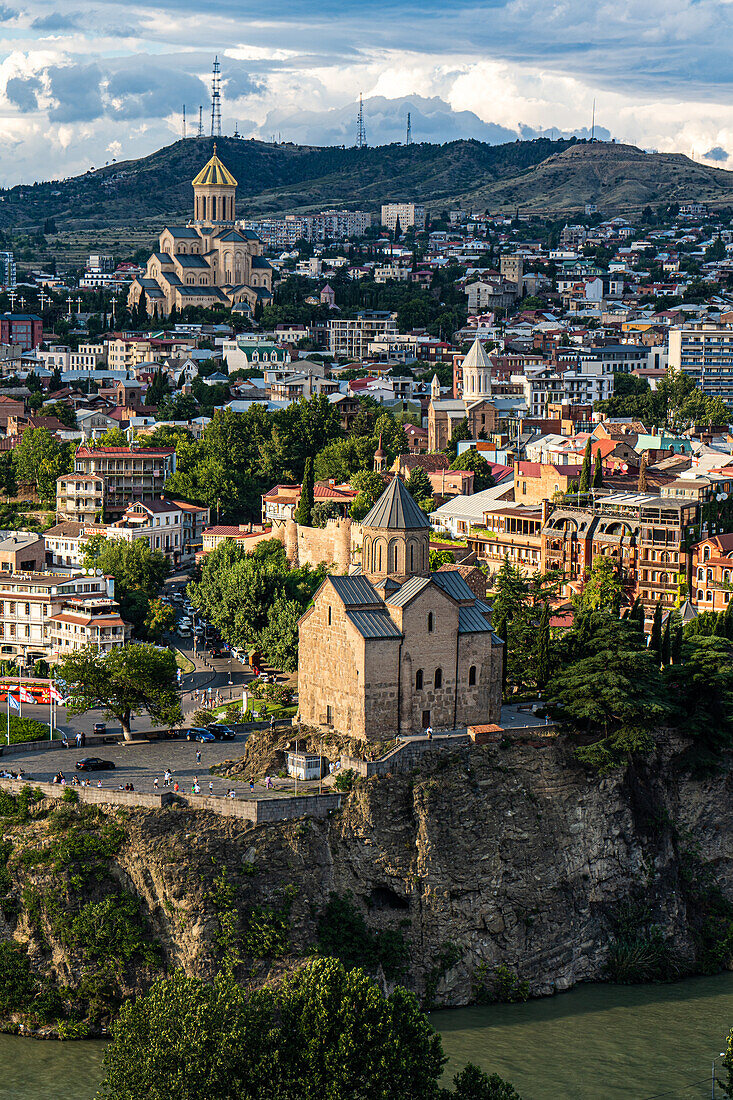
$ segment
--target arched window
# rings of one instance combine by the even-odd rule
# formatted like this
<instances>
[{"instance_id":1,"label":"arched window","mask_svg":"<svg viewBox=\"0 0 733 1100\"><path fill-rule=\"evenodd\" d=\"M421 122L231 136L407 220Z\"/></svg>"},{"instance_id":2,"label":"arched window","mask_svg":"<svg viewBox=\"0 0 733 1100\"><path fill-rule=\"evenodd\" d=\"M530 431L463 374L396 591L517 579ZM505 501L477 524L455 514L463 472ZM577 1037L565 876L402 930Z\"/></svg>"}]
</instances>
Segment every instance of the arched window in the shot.
<instances>
[{"instance_id":1,"label":"arched window","mask_svg":"<svg viewBox=\"0 0 733 1100\"><path fill-rule=\"evenodd\" d=\"M427 627L428 633L432 633L434 629L434 615L432 611L428 613L427 622Z\"/></svg>"},{"instance_id":2,"label":"arched window","mask_svg":"<svg viewBox=\"0 0 733 1100\"><path fill-rule=\"evenodd\" d=\"M332 608L329 604L328 611L328 625L330 626L332 623Z\"/></svg>"},{"instance_id":3,"label":"arched window","mask_svg":"<svg viewBox=\"0 0 733 1100\"><path fill-rule=\"evenodd\" d=\"M469 669L469 673L468 680L469 686L475 686L476 682L476 666L472 665Z\"/></svg>"},{"instance_id":4,"label":"arched window","mask_svg":"<svg viewBox=\"0 0 733 1100\"><path fill-rule=\"evenodd\" d=\"M381 572L382 570L382 545L380 541L378 552L378 571Z\"/></svg>"},{"instance_id":5,"label":"arched window","mask_svg":"<svg viewBox=\"0 0 733 1100\"><path fill-rule=\"evenodd\" d=\"M434 686L437 690L442 687L442 668L436 668L434 676Z\"/></svg>"},{"instance_id":6,"label":"arched window","mask_svg":"<svg viewBox=\"0 0 733 1100\"><path fill-rule=\"evenodd\" d=\"M410 547L410 572L414 571L414 546L411 542Z\"/></svg>"},{"instance_id":7,"label":"arched window","mask_svg":"<svg viewBox=\"0 0 733 1100\"><path fill-rule=\"evenodd\" d=\"M703 551L703 559L704 561L708 561L710 557L711 550L709 546L706 546Z\"/></svg>"},{"instance_id":8,"label":"arched window","mask_svg":"<svg viewBox=\"0 0 733 1100\"><path fill-rule=\"evenodd\" d=\"M712 591L707 589L705 599L706 597L706 601L712 601L713 595Z\"/></svg>"},{"instance_id":9,"label":"arched window","mask_svg":"<svg viewBox=\"0 0 733 1100\"><path fill-rule=\"evenodd\" d=\"M703 600L703 594L702 590L698 590L697 596L699 602Z\"/></svg>"},{"instance_id":10,"label":"arched window","mask_svg":"<svg viewBox=\"0 0 733 1100\"><path fill-rule=\"evenodd\" d=\"M418 691L423 689L423 669L418 669L416 673L415 680L415 687Z\"/></svg>"},{"instance_id":11,"label":"arched window","mask_svg":"<svg viewBox=\"0 0 733 1100\"><path fill-rule=\"evenodd\" d=\"M707 582L712 584L713 580L713 572L710 568L707 571Z\"/></svg>"},{"instance_id":12,"label":"arched window","mask_svg":"<svg viewBox=\"0 0 733 1100\"><path fill-rule=\"evenodd\" d=\"M700 581L704 580L704 570L700 567L697 571L697 579Z\"/></svg>"}]
</instances>

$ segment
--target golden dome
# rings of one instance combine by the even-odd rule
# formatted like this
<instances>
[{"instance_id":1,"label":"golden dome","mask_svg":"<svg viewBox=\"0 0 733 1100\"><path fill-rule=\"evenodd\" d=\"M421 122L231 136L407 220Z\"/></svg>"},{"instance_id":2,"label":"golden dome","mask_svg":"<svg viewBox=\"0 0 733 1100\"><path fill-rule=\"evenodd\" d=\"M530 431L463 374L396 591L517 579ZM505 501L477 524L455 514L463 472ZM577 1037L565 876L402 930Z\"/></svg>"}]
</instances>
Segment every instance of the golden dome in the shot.
<instances>
[{"instance_id":1,"label":"golden dome","mask_svg":"<svg viewBox=\"0 0 733 1100\"><path fill-rule=\"evenodd\" d=\"M237 187L237 181L217 156L216 149L215 143L212 157L196 176L192 182L193 187L206 186L226 186Z\"/></svg>"}]
</instances>

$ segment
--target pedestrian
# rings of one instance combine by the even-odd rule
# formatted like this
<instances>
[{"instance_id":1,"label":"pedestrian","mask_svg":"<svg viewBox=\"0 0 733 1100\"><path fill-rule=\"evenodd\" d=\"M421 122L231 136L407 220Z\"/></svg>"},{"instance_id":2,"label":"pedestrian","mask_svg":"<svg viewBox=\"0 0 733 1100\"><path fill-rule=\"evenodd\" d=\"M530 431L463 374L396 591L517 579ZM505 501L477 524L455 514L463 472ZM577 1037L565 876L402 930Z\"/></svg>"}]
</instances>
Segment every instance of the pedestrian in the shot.
<instances>
[{"instance_id":1,"label":"pedestrian","mask_svg":"<svg viewBox=\"0 0 733 1100\"><path fill-rule=\"evenodd\" d=\"M177 780L174 785L174 793L178 793L179 789L179 785Z\"/></svg>"},{"instance_id":2,"label":"pedestrian","mask_svg":"<svg viewBox=\"0 0 733 1100\"><path fill-rule=\"evenodd\" d=\"M274 715L271 714L270 719L270 730L272 731L274 727Z\"/></svg>"},{"instance_id":3,"label":"pedestrian","mask_svg":"<svg viewBox=\"0 0 733 1100\"><path fill-rule=\"evenodd\" d=\"M97 786L100 790L102 788L102 779L98 780Z\"/></svg>"},{"instance_id":4,"label":"pedestrian","mask_svg":"<svg viewBox=\"0 0 733 1100\"><path fill-rule=\"evenodd\" d=\"M77 748L81 748L81 733L77 733L75 737L75 741Z\"/></svg>"},{"instance_id":5,"label":"pedestrian","mask_svg":"<svg viewBox=\"0 0 733 1100\"><path fill-rule=\"evenodd\" d=\"M82 748L86 746L86 735L85 731L82 731L81 736L81 746Z\"/></svg>"},{"instance_id":6,"label":"pedestrian","mask_svg":"<svg viewBox=\"0 0 733 1100\"><path fill-rule=\"evenodd\" d=\"M251 778L249 783L250 789L250 793L253 794L254 792L255 787L253 778Z\"/></svg>"},{"instance_id":7,"label":"pedestrian","mask_svg":"<svg viewBox=\"0 0 733 1100\"><path fill-rule=\"evenodd\" d=\"M213 781L210 781L209 784L209 793L212 794L213 794Z\"/></svg>"},{"instance_id":8,"label":"pedestrian","mask_svg":"<svg viewBox=\"0 0 733 1100\"><path fill-rule=\"evenodd\" d=\"M157 775L154 779L153 784L154 789L156 792L159 788L159 781Z\"/></svg>"},{"instance_id":9,"label":"pedestrian","mask_svg":"<svg viewBox=\"0 0 733 1100\"><path fill-rule=\"evenodd\" d=\"M431 740L433 735L433 730L431 725L429 725L426 730L426 735L428 740Z\"/></svg>"},{"instance_id":10,"label":"pedestrian","mask_svg":"<svg viewBox=\"0 0 733 1100\"><path fill-rule=\"evenodd\" d=\"M196 756L196 760L197 764L201 764L201 751L197 749Z\"/></svg>"}]
</instances>

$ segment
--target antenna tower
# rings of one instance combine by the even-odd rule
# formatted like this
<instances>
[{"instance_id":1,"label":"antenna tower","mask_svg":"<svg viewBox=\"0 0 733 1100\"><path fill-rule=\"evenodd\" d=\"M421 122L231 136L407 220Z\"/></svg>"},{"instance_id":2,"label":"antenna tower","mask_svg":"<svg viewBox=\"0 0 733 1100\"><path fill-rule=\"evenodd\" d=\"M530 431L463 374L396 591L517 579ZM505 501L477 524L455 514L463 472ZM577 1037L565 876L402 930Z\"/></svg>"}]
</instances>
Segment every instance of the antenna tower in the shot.
<instances>
[{"instance_id":1,"label":"antenna tower","mask_svg":"<svg viewBox=\"0 0 733 1100\"><path fill-rule=\"evenodd\" d=\"M360 93L359 100L359 109L357 119L357 140L356 142L357 148L365 148L367 145L366 132L364 120L362 92Z\"/></svg>"},{"instance_id":2,"label":"antenna tower","mask_svg":"<svg viewBox=\"0 0 733 1100\"><path fill-rule=\"evenodd\" d=\"M407 116L406 135L406 145L412 145L411 120L411 114L408 110Z\"/></svg>"},{"instance_id":3,"label":"antenna tower","mask_svg":"<svg viewBox=\"0 0 733 1100\"><path fill-rule=\"evenodd\" d=\"M234 139L239 139L241 136L238 130L238 123L235 123L235 129L233 135Z\"/></svg>"},{"instance_id":4,"label":"antenna tower","mask_svg":"<svg viewBox=\"0 0 733 1100\"><path fill-rule=\"evenodd\" d=\"M593 101L592 116L592 123L591 138L591 142L595 142L595 112L596 102L595 97Z\"/></svg>"},{"instance_id":5,"label":"antenna tower","mask_svg":"<svg viewBox=\"0 0 733 1100\"><path fill-rule=\"evenodd\" d=\"M212 82L212 103L211 126L211 137L221 137L221 104L220 81L220 64L216 55L213 65Z\"/></svg>"},{"instance_id":6,"label":"antenna tower","mask_svg":"<svg viewBox=\"0 0 733 1100\"><path fill-rule=\"evenodd\" d=\"M184 103L183 107L182 120L182 136L185 141L187 136L186 121L186 109Z\"/></svg>"},{"instance_id":7,"label":"antenna tower","mask_svg":"<svg viewBox=\"0 0 733 1100\"><path fill-rule=\"evenodd\" d=\"M200 104L199 111L199 117L198 132L197 137L204 137L203 114L203 108Z\"/></svg>"}]
</instances>

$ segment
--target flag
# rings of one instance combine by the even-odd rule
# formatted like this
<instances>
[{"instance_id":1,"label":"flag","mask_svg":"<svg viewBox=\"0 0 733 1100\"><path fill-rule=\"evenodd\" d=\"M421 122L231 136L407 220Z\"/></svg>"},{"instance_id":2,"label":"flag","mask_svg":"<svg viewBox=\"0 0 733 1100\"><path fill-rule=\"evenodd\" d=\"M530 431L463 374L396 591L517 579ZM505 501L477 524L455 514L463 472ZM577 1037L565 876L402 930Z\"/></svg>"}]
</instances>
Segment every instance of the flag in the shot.
<instances>
[{"instance_id":1,"label":"flag","mask_svg":"<svg viewBox=\"0 0 733 1100\"><path fill-rule=\"evenodd\" d=\"M49 694L51 699L58 704L62 704L66 701L56 686L52 684L49 690Z\"/></svg>"},{"instance_id":2,"label":"flag","mask_svg":"<svg viewBox=\"0 0 733 1100\"><path fill-rule=\"evenodd\" d=\"M20 710L20 705L17 699L13 695L8 692L7 697L8 704L16 710Z\"/></svg>"},{"instance_id":3,"label":"flag","mask_svg":"<svg viewBox=\"0 0 733 1100\"><path fill-rule=\"evenodd\" d=\"M31 704L35 704L36 700L32 693L26 688L21 686L19 690L19 698L22 703Z\"/></svg>"}]
</instances>

